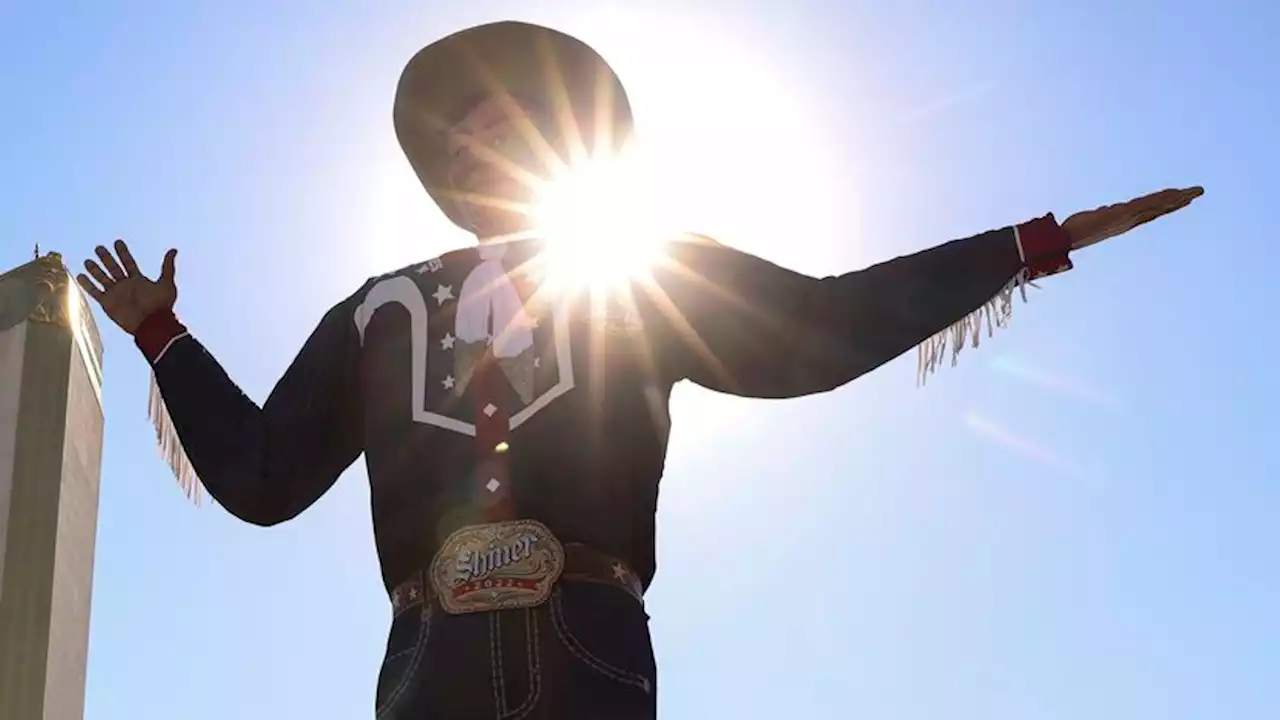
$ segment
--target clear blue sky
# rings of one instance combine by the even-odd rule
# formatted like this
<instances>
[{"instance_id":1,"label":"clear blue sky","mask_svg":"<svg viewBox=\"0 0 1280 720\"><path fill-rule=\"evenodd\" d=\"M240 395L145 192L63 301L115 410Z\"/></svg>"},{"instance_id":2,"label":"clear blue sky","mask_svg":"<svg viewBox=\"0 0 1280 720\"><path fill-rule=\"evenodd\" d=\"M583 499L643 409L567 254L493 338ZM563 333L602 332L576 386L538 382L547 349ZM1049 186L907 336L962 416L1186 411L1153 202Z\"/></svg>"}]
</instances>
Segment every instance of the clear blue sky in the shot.
<instances>
[{"instance_id":1,"label":"clear blue sky","mask_svg":"<svg viewBox=\"0 0 1280 720\"><path fill-rule=\"evenodd\" d=\"M667 159L683 196L736 178L734 193L688 210L693 227L807 273L835 273L1051 210L1064 215L1171 185L1204 184L1209 192L1189 210L1085 253L1016 308L1013 325L916 390L912 355L825 397L753 403L680 387L660 518L659 576L650 594L664 716L993 720L1271 718L1280 704L1280 477L1275 322L1280 296L1274 214L1280 164L1280 68L1272 45L1280 11L1262 2L804 1L576 3L241 2L0 3L0 266L26 261L35 240L77 262L97 243L124 235L151 269L169 244L179 246L180 313L253 398L262 399L324 310L368 277L465 243L419 191L393 140L389 110L400 67L423 43L463 26L509 17L554 24L595 44L618 65L655 147L685 143ZM86 718L93 720L368 718L389 612L376 569L362 462L302 518L273 529L246 526L214 506L190 507L156 455L146 414L146 367L125 335L105 326L107 422Z\"/></svg>"}]
</instances>

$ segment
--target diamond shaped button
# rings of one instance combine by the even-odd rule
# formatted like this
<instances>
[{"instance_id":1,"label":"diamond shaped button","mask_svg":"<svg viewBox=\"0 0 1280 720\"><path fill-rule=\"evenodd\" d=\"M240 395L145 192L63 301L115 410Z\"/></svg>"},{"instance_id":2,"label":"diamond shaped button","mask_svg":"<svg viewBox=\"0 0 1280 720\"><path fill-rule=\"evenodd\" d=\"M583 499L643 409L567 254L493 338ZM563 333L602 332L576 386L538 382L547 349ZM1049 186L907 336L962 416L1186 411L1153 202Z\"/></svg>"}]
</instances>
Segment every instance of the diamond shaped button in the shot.
<instances>
[{"instance_id":1,"label":"diamond shaped button","mask_svg":"<svg viewBox=\"0 0 1280 720\"><path fill-rule=\"evenodd\" d=\"M492 417L497 410L497 407L491 403L486 405L483 409L484 414L489 417Z\"/></svg>"},{"instance_id":2,"label":"diamond shaped button","mask_svg":"<svg viewBox=\"0 0 1280 720\"><path fill-rule=\"evenodd\" d=\"M488 482L485 487L492 493L497 491L501 484L496 478L491 478Z\"/></svg>"}]
</instances>

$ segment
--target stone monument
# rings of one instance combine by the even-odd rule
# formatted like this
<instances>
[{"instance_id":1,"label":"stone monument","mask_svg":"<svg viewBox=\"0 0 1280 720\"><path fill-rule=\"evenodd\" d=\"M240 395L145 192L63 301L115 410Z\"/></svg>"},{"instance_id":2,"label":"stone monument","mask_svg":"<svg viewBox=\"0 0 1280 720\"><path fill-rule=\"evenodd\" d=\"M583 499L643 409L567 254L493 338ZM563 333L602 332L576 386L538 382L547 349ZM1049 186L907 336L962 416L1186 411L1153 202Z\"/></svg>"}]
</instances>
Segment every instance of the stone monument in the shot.
<instances>
[{"instance_id":1,"label":"stone monument","mask_svg":"<svg viewBox=\"0 0 1280 720\"><path fill-rule=\"evenodd\" d=\"M0 717L4 720L79 720L83 717L93 570L103 436L102 353L97 329L83 295L56 252L38 255L34 260L0 275Z\"/></svg>"}]
</instances>

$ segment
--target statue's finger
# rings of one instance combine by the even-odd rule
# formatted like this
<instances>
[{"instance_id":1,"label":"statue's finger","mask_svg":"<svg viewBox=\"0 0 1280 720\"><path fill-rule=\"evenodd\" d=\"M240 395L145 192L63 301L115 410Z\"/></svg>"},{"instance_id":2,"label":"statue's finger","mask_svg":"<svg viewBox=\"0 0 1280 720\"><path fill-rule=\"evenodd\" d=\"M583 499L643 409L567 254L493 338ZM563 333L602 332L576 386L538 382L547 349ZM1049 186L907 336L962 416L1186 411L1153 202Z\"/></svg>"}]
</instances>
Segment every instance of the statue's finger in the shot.
<instances>
[{"instance_id":1,"label":"statue's finger","mask_svg":"<svg viewBox=\"0 0 1280 720\"><path fill-rule=\"evenodd\" d=\"M103 246L98 246L95 250L95 252L112 279L116 281L121 281L127 277L120 266L107 248Z\"/></svg>"},{"instance_id":2,"label":"statue's finger","mask_svg":"<svg viewBox=\"0 0 1280 720\"><path fill-rule=\"evenodd\" d=\"M102 287L104 291L109 290L116 283L97 263L92 260L86 260L84 264L85 268L88 272Z\"/></svg>"},{"instance_id":3,"label":"statue's finger","mask_svg":"<svg viewBox=\"0 0 1280 720\"><path fill-rule=\"evenodd\" d=\"M104 295L103 291L95 285L93 281L84 273L77 275L77 281L79 285L84 292L95 300L101 302Z\"/></svg>"},{"instance_id":4,"label":"statue's finger","mask_svg":"<svg viewBox=\"0 0 1280 720\"><path fill-rule=\"evenodd\" d=\"M140 270L126 243L121 239L117 239L114 244L115 251L119 257L125 271L130 276L141 276Z\"/></svg>"}]
</instances>

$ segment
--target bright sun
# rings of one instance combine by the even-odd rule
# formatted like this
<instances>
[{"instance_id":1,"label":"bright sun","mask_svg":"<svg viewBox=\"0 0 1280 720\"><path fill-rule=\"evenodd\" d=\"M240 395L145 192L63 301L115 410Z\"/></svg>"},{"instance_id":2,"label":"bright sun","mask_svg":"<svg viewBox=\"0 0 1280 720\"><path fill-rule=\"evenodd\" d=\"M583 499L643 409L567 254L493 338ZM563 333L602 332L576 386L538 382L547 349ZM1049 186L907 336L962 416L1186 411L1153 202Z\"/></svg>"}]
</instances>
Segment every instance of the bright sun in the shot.
<instances>
[{"instance_id":1,"label":"bright sun","mask_svg":"<svg viewBox=\"0 0 1280 720\"><path fill-rule=\"evenodd\" d=\"M662 245L667 238L649 184L633 152L624 151L616 156L597 157L565 171L540 188L533 212L540 234L547 239L547 281L555 288L587 288L605 290L643 274L659 257Z\"/></svg>"},{"instance_id":2,"label":"bright sun","mask_svg":"<svg viewBox=\"0 0 1280 720\"><path fill-rule=\"evenodd\" d=\"M640 140L619 154L580 164L543 186L531 211L549 242L547 285L603 295L660 262L664 242L684 231L704 232L733 247L783 262L863 262L862 245L840 218L854 214L864 192L850 176L856 169L836 167L829 136L850 130L823 123L805 77L787 72L783 60L763 51L770 39L736 35L711 13L674 12L632 3L598 3L561 19L603 50L626 82L633 107L644 109ZM353 233L397 240L376 245L380 252L371 257L366 244L351 243L351 265L371 274L421 261L424 238L440 238L429 252L450 251L465 238L423 198L421 187L393 143L381 142L377 166L371 168ZM673 401L684 426L681 442L699 442L741 428L752 417L726 396L686 391ZM723 486L699 483L708 501ZM655 53L653 37L663 38L663 49Z\"/></svg>"}]
</instances>

